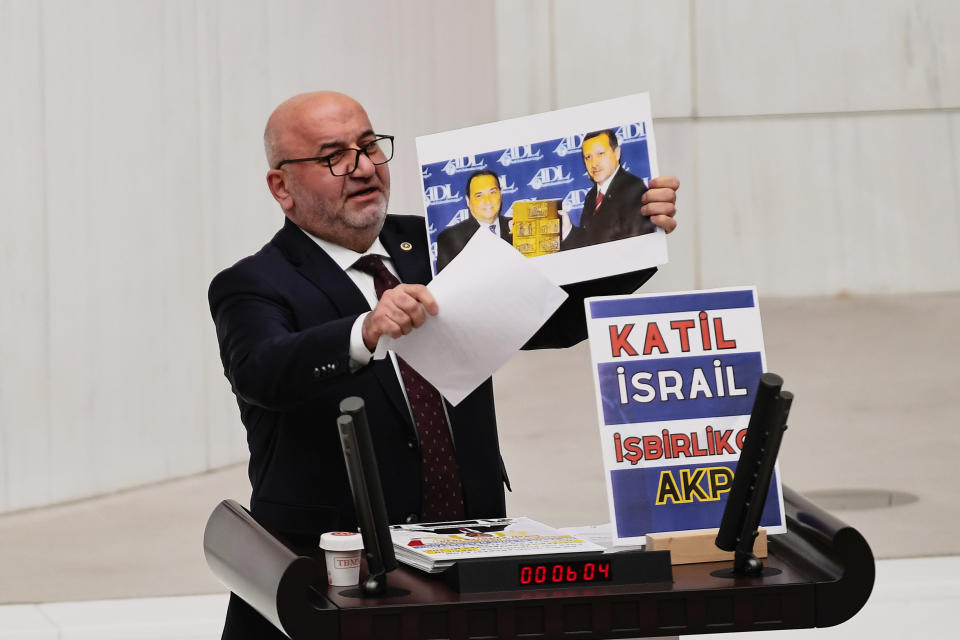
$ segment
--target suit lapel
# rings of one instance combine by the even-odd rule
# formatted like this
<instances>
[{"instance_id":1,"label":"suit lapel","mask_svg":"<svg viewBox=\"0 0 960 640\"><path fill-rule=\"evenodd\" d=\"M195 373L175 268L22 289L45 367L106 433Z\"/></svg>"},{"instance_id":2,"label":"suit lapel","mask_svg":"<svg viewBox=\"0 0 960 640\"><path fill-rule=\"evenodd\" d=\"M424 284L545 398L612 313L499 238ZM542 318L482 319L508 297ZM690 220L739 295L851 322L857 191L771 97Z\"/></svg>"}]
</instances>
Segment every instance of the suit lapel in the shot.
<instances>
[{"instance_id":1,"label":"suit lapel","mask_svg":"<svg viewBox=\"0 0 960 640\"><path fill-rule=\"evenodd\" d=\"M595 182L592 188L590 189L585 197L580 219L580 227L589 227L590 221L594 214L596 196L598 192L598 187Z\"/></svg>"},{"instance_id":2,"label":"suit lapel","mask_svg":"<svg viewBox=\"0 0 960 640\"><path fill-rule=\"evenodd\" d=\"M427 235L422 223L417 224L417 219L412 220L388 217L380 234L380 239L390 256L402 282L406 283L427 284L431 278L428 256Z\"/></svg>"},{"instance_id":3,"label":"suit lapel","mask_svg":"<svg viewBox=\"0 0 960 640\"><path fill-rule=\"evenodd\" d=\"M379 238L390 256L402 283L426 284L432 279L428 260L427 235L422 222L406 217L387 217ZM375 369L381 383L396 408L403 416L414 437L418 437L395 372L393 367L379 367Z\"/></svg>"},{"instance_id":4,"label":"suit lapel","mask_svg":"<svg viewBox=\"0 0 960 640\"><path fill-rule=\"evenodd\" d=\"M595 202L600 189L596 182L585 198L583 212L581 219L585 217L585 213L589 211L590 215L588 221L594 218L603 216L610 209L617 199L617 192L622 183L625 173L625 169L621 166L611 181L603 195L603 200L594 215ZM605 203L607 206L606 210L604 207Z\"/></svg>"},{"instance_id":5,"label":"suit lapel","mask_svg":"<svg viewBox=\"0 0 960 640\"><path fill-rule=\"evenodd\" d=\"M361 314L372 310L363 295L351 279L332 258L301 230L288 219L283 229L277 233L273 241L301 274L317 287L328 298L342 318ZM408 430L414 430L396 371L389 360L377 360L370 363L370 368L374 373L385 394L403 418Z\"/></svg>"},{"instance_id":6,"label":"suit lapel","mask_svg":"<svg viewBox=\"0 0 960 640\"><path fill-rule=\"evenodd\" d=\"M370 308L362 294L346 273L314 242L288 219L272 241L284 254L301 274L321 290L344 317L367 312ZM402 282L425 284L429 282L431 276L427 255L426 233L422 225L410 220L388 217L379 237L390 256ZM371 367L389 399L403 418L409 429L415 431L396 371L389 361L375 361Z\"/></svg>"},{"instance_id":7,"label":"suit lapel","mask_svg":"<svg viewBox=\"0 0 960 640\"><path fill-rule=\"evenodd\" d=\"M272 242L279 248L301 274L325 294L332 304L343 317L360 314L370 310L366 300L351 279L322 249L291 221L287 219L283 228L277 233Z\"/></svg>"},{"instance_id":8,"label":"suit lapel","mask_svg":"<svg viewBox=\"0 0 960 640\"><path fill-rule=\"evenodd\" d=\"M509 223L511 219L503 216L499 216L500 230L500 238L511 244L512 244L512 233L510 230Z\"/></svg>"},{"instance_id":9,"label":"suit lapel","mask_svg":"<svg viewBox=\"0 0 960 640\"><path fill-rule=\"evenodd\" d=\"M618 192L625 187L624 183L629 181L626 170L621 166L608 187L604 196L605 200L608 198L612 201L616 200Z\"/></svg>"}]
</instances>

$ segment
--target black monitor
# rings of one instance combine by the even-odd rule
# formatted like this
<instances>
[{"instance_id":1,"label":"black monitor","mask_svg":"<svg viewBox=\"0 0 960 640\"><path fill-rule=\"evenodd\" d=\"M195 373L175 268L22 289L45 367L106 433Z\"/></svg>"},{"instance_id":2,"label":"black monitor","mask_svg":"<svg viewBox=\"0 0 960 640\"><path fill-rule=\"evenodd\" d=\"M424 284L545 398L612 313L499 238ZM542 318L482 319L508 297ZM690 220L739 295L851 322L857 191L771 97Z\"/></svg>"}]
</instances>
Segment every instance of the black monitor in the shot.
<instances>
[{"instance_id":1,"label":"black monitor","mask_svg":"<svg viewBox=\"0 0 960 640\"><path fill-rule=\"evenodd\" d=\"M793 397L789 391L781 391L783 379L774 373L765 373L760 376L754 405L732 485L715 542L720 549L735 552L734 566L730 576L761 575L764 571L762 563L753 553L753 548L779 449Z\"/></svg>"}]
</instances>

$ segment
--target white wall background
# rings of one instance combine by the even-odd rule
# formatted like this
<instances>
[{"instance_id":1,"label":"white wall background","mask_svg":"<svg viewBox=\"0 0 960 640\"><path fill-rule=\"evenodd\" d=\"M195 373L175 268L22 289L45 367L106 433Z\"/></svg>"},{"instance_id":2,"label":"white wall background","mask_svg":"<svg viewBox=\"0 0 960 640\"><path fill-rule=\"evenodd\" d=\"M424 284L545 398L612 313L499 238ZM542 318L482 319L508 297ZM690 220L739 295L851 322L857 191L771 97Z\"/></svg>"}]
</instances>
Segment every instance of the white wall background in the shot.
<instances>
[{"instance_id":1,"label":"white wall background","mask_svg":"<svg viewBox=\"0 0 960 640\"><path fill-rule=\"evenodd\" d=\"M501 118L560 107L646 90L651 91L661 171L681 176L681 231L670 239L671 263L652 284L659 290L757 284L763 295L876 294L960 289L960 3L947 0L693 0L678 2L621 0L598 3L563 0L521 5L506 1L497 4L498 50L505 53L519 45L522 53L499 57Z\"/></svg>"},{"instance_id":2,"label":"white wall background","mask_svg":"<svg viewBox=\"0 0 960 640\"><path fill-rule=\"evenodd\" d=\"M681 176L680 231L670 238L671 261L654 284L662 290L757 283L763 295L867 294L960 290L960 4L949 0L860 0L512 1L122 0L0 0L0 441L0 513L69 500L210 469L246 458L243 431L220 367L204 292L213 273L262 246L282 222L265 186L260 134L273 106L298 91L334 87L364 102L377 128L398 135L392 210L417 212L421 206L413 140L414 136L647 90L652 94L661 169Z\"/></svg>"}]
</instances>

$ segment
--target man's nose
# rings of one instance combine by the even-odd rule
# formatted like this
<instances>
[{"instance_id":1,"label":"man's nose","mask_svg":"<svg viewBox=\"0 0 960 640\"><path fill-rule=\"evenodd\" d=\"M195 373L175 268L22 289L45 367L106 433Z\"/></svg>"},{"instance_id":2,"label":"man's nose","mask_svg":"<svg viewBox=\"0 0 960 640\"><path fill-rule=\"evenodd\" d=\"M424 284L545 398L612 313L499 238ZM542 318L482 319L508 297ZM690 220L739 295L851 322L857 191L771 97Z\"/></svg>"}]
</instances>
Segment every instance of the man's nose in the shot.
<instances>
[{"instance_id":1,"label":"man's nose","mask_svg":"<svg viewBox=\"0 0 960 640\"><path fill-rule=\"evenodd\" d=\"M356 177L363 178L370 177L375 171L375 166L370 158L366 154L362 152L358 154L357 166L353 174Z\"/></svg>"}]
</instances>

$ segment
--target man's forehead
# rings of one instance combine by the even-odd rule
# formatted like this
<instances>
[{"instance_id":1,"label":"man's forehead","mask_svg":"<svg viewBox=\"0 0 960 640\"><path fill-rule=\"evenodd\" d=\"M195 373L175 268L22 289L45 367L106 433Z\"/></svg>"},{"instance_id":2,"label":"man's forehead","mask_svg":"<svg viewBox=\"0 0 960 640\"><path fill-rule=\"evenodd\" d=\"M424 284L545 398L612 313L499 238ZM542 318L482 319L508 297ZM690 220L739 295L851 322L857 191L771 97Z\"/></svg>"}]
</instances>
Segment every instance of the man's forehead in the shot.
<instances>
[{"instance_id":1,"label":"man's forehead","mask_svg":"<svg viewBox=\"0 0 960 640\"><path fill-rule=\"evenodd\" d=\"M591 147L599 145L606 148L610 148L611 146L608 137L604 132L583 141L582 148L585 149L589 146Z\"/></svg>"},{"instance_id":2,"label":"man's forehead","mask_svg":"<svg viewBox=\"0 0 960 640\"><path fill-rule=\"evenodd\" d=\"M330 108L322 107L305 113L294 124L292 128L294 134L314 143L351 143L357 138L372 132L373 128L365 112L357 105L356 109L334 107Z\"/></svg>"},{"instance_id":3,"label":"man's forehead","mask_svg":"<svg viewBox=\"0 0 960 640\"><path fill-rule=\"evenodd\" d=\"M343 94L320 92L295 97L280 106L274 114L275 124L280 131L284 147L306 145L310 147L316 147L329 144L352 144L357 138L372 132L373 128L365 111L359 103Z\"/></svg>"},{"instance_id":4,"label":"man's forehead","mask_svg":"<svg viewBox=\"0 0 960 640\"><path fill-rule=\"evenodd\" d=\"M470 187L470 192L495 188L499 189L499 183L496 177L488 174L484 174L479 176L474 177L471 182Z\"/></svg>"}]
</instances>

